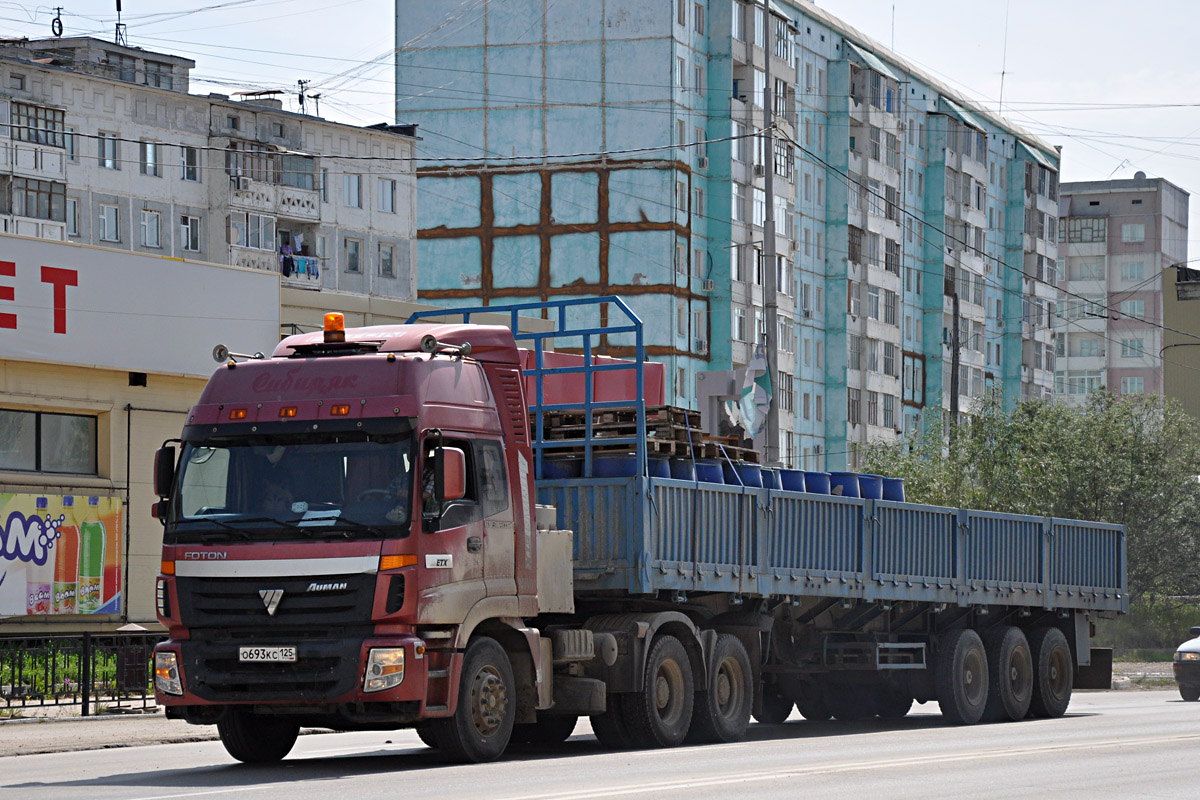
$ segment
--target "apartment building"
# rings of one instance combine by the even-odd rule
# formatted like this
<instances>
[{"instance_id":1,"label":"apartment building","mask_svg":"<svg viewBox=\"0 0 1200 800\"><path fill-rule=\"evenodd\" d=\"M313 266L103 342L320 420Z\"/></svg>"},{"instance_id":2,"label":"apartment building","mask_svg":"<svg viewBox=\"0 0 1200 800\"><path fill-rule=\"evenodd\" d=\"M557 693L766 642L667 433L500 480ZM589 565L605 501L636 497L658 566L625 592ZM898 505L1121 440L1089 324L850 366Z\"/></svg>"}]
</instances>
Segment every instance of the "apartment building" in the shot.
<instances>
[{"instance_id":1,"label":"apartment building","mask_svg":"<svg viewBox=\"0 0 1200 800\"><path fill-rule=\"evenodd\" d=\"M421 275L420 298L444 304L609 294L622 295L645 320L650 356L667 363L672 401L693 406L700 377L745 366L758 343L773 338L779 460L809 469L854 466L860 445L911 430L928 408L950 408L953 383L963 412L991 385L1001 386L1007 399L1048 396L1053 391L1059 157L1056 149L968 100L812 3L668 0L549 5L521 0L487 0L464 10L456 25L439 26L445 10L410 0L397 0L397 117L421 123L423 154L450 160L418 171L422 197L417 247L422 262L453 263L456 268ZM610 353L628 353L627 342L612 341Z\"/></svg>"},{"instance_id":2,"label":"apartment building","mask_svg":"<svg viewBox=\"0 0 1200 800\"><path fill-rule=\"evenodd\" d=\"M415 181L411 160L416 139L412 125L350 126L284 110L276 92L200 96L187 93L192 60L86 37L0 41L0 226L0 231L278 272L284 288L337 291L403 300L415 299ZM281 258L285 245L293 257Z\"/></svg>"},{"instance_id":3,"label":"apartment building","mask_svg":"<svg viewBox=\"0 0 1200 800\"><path fill-rule=\"evenodd\" d=\"M1167 352L1164 336L1164 273L1171 293L1177 267L1187 263L1188 193L1168 181L1138 172L1133 179L1063 183L1061 190L1059 217L1060 260L1058 316L1055 320L1057 357L1056 368L1056 394L1074 403L1081 403L1088 393L1104 388L1115 394L1164 393L1164 361L1191 357L1182 351ZM1193 386L1195 381L1183 380L1180 385ZM1184 345L1177 336L1172 348Z\"/></svg>"}]
</instances>

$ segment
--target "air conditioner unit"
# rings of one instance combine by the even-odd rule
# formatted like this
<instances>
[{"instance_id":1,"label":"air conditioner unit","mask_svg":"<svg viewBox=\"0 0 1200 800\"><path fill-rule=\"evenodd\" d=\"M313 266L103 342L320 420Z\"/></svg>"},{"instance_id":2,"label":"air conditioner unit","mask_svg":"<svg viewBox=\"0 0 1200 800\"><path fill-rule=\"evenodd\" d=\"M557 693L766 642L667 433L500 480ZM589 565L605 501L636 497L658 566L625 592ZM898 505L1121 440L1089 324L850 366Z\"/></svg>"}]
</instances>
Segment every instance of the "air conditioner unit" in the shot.
<instances>
[{"instance_id":1,"label":"air conditioner unit","mask_svg":"<svg viewBox=\"0 0 1200 800\"><path fill-rule=\"evenodd\" d=\"M813 314L811 310L807 308L802 308L801 313L802 317L807 319L812 318Z\"/></svg>"},{"instance_id":2,"label":"air conditioner unit","mask_svg":"<svg viewBox=\"0 0 1200 800\"><path fill-rule=\"evenodd\" d=\"M715 289L715 281L711 279L705 279L702 285L703 287L703 291L710 292Z\"/></svg>"},{"instance_id":3,"label":"air conditioner unit","mask_svg":"<svg viewBox=\"0 0 1200 800\"><path fill-rule=\"evenodd\" d=\"M754 165L753 171L754 177L765 177L765 165Z\"/></svg>"},{"instance_id":4,"label":"air conditioner unit","mask_svg":"<svg viewBox=\"0 0 1200 800\"><path fill-rule=\"evenodd\" d=\"M704 339L696 339L694 342L694 349L697 354L702 355L708 355L708 341Z\"/></svg>"},{"instance_id":5,"label":"air conditioner unit","mask_svg":"<svg viewBox=\"0 0 1200 800\"><path fill-rule=\"evenodd\" d=\"M702 170L707 170L709 167L709 159L705 156L699 156L696 161L696 165L697 169Z\"/></svg>"},{"instance_id":6,"label":"air conditioner unit","mask_svg":"<svg viewBox=\"0 0 1200 800\"><path fill-rule=\"evenodd\" d=\"M236 177L236 189L240 191L248 191L251 187L251 179L248 177Z\"/></svg>"}]
</instances>

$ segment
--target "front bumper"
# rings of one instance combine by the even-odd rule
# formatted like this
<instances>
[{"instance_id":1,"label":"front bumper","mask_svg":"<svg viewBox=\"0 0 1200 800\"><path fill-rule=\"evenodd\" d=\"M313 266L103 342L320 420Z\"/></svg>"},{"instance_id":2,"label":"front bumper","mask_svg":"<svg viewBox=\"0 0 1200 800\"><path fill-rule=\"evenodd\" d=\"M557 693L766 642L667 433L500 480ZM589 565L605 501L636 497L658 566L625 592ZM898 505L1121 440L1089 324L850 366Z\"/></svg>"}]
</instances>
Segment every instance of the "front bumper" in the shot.
<instances>
[{"instance_id":1,"label":"front bumper","mask_svg":"<svg viewBox=\"0 0 1200 800\"><path fill-rule=\"evenodd\" d=\"M426 693L427 670L423 642L414 635L379 637L306 640L298 634L290 637L260 637L251 643L229 638L169 640L160 644L155 652L175 652L184 694L172 695L156 690L157 702L165 706L264 705L330 707L342 704L423 703ZM364 673L370 648L403 647L405 651L403 679L398 686L384 691L367 693L363 691ZM258 646L296 646L296 660L292 662L239 662L238 647L247 644Z\"/></svg>"}]
</instances>

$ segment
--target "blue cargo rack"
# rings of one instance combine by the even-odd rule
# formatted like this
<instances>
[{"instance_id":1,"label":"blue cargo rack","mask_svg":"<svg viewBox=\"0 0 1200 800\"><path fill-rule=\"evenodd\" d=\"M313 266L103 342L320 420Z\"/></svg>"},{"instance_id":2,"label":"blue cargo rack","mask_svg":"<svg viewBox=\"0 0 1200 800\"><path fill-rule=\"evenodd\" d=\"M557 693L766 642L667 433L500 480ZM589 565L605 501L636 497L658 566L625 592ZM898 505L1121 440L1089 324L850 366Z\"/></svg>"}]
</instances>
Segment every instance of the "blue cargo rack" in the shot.
<instances>
[{"instance_id":1,"label":"blue cargo rack","mask_svg":"<svg viewBox=\"0 0 1200 800\"><path fill-rule=\"evenodd\" d=\"M517 339L534 341L536 392L529 409L534 416L538 501L556 507L559 527L574 531L575 592L632 594L725 592L751 597L803 597L924 602L961 606L1002 605L1051 610L1075 609L1128 611L1125 530L1118 525L650 477L646 472L645 401L636 402L638 439L592 439L591 409L609 406L630 407L630 402L591 403L591 389L598 373L616 368L636 368L639 399L643 397L641 321L616 297L601 298L421 313L411 319L451 314L508 313ZM544 441L543 412L583 407L587 417L584 478L542 479L542 453L547 449L580 443ZM638 476L624 478L591 478L591 446L618 443L636 446ZM592 364L592 344L601 334L633 331L638 355L633 366ZM577 406L544 404L543 376L571 372L585 374L585 402ZM629 321L614 328L570 328L566 309L576 305L615 303ZM575 336L583 339L584 366L546 370L541 357L544 341ZM558 330L538 333L517 332L519 312L544 310L557 322Z\"/></svg>"}]
</instances>

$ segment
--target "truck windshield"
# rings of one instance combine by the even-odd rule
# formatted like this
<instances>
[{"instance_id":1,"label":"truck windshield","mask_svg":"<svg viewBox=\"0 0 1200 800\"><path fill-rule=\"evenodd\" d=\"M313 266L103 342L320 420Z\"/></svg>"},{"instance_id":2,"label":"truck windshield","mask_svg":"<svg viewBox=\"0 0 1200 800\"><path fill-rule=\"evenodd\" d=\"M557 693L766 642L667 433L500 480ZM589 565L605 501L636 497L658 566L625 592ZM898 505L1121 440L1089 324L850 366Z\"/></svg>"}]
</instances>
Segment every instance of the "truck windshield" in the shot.
<instances>
[{"instance_id":1,"label":"truck windshield","mask_svg":"<svg viewBox=\"0 0 1200 800\"><path fill-rule=\"evenodd\" d=\"M184 444L166 535L169 540L193 542L223 539L268 540L335 537L356 538L381 538L407 535L411 525L413 455L411 433L374 434L363 431L262 435L258 436L218 437Z\"/></svg>"}]
</instances>

